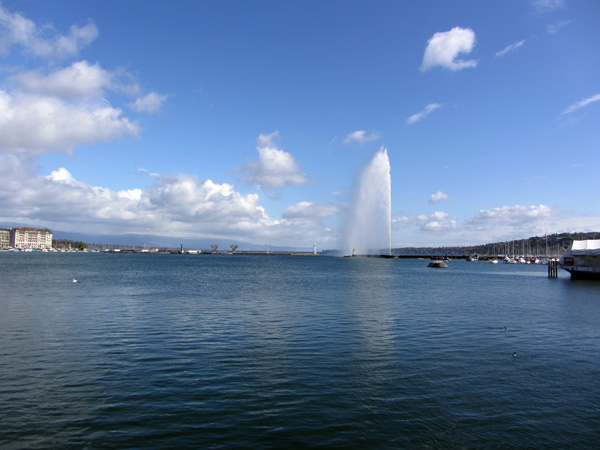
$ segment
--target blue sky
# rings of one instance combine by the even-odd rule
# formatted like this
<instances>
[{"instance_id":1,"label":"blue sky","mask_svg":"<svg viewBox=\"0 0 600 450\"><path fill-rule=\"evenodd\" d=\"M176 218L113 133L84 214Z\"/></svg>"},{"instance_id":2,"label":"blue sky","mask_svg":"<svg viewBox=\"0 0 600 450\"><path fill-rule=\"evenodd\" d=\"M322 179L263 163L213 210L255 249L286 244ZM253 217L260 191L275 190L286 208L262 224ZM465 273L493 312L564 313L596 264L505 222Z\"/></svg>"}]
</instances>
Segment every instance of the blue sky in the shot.
<instances>
[{"instance_id":1,"label":"blue sky","mask_svg":"<svg viewBox=\"0 0 600 450\"><path fill-rule=\"evenodd\" d=\"M600 161L600 7L599 1L547 0L485 2L399 1L174 1L28 1L0 2L0 225L25 225L90 234L150 234L176 237L209 238L300 247L339 248L350 197L361 169L382 146L389 154L392 184L392 246L467 245L567 231L600 231L599 177Z\"/></svg>"}]
</instances>

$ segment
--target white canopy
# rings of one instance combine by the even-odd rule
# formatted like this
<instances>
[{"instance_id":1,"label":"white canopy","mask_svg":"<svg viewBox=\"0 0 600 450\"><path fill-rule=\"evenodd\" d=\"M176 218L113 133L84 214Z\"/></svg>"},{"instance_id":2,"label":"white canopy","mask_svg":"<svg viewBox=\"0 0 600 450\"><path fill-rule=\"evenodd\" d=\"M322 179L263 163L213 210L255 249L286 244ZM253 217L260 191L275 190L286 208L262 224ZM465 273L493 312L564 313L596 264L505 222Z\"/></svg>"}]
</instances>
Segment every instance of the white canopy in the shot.
<instances>
[{"instance_id":1,"label":"white canopy","mask_svg":"<svg viewBox=\"0 0 600 450\"><path fill-rule=\"evenodd\" d=\"M600 239L596 240L589 240L573 241L571 249L574 256L600 256Z\"/></svg>"}]
</instances>

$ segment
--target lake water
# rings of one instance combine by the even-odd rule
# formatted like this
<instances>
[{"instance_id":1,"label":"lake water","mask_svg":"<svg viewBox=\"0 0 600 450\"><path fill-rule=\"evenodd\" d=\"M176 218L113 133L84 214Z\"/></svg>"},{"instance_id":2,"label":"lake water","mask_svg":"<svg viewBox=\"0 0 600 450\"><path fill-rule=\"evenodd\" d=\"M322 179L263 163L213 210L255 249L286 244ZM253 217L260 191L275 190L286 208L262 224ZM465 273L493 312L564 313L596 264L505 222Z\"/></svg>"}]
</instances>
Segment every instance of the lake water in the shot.
<instances>
[{"instance_id":1,"label":"lake water","mask_svg":"<svg viewBox=\"0 0 600 450\"><path fill-rule=\"evenodd\" d=\"M428 261L294 256L0 253L0 448L34 448L544 448L594 448L600 441L600 282L571 280L563 270L558 279L547 279L546 266L450 261L448 269L427 269Z\"/></svg>"}]
</instances>

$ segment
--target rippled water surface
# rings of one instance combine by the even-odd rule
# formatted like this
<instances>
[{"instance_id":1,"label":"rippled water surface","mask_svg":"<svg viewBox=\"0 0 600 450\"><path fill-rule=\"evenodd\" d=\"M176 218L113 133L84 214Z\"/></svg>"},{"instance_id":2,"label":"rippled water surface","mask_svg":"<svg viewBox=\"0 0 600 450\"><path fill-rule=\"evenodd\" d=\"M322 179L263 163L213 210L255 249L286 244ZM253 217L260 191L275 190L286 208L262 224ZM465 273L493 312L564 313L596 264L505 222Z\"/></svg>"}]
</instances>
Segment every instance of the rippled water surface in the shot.
<instances>
[{"instance_id":1,"label":"rippled water surface","mask_svg":"<svg viewBox=\"0 0 600 450\"><path fill-rule=\"evenodd\" d=\"M426 260L231 255L73 254L0 253L0 447L5 448L399 448L594 448L600 441L600 282L572 281L564 271L558 279L547 279L546 267L450 261L448 270L428 269Z\"/></svg>"}]
</instances>

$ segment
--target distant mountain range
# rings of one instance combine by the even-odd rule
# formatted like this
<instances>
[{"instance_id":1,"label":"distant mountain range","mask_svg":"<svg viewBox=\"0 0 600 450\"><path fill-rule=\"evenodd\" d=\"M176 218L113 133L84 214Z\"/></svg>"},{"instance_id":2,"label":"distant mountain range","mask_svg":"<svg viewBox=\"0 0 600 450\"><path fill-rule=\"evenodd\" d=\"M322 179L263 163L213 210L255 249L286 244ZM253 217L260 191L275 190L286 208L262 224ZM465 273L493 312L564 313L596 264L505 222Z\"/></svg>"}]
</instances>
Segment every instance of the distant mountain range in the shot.
<instances>
[{"instance_id":1,"label":"distant mountain range","mask_svg":"<svg viewBox=\"0 0 600 450\"><path fill-rule=\"evenodd\" d=\"M524 239L482 244L470 246L420 247L410 247L392 248L392 254L451 254L458 255L471 254L490 255L501 254L522 255L546 255L546 241L549 256L560 256L571 244L573 240L600 239L600 232L586 232L584 233L561 233L544 236L537 236ZM53 239L57 240L61 239L84 242L91 246L112 247L125 247L171 249L179 249L182 244L187 249L210 250L212 245L218 245L218 250L229 251L231 245L238 245L237 251L267 251L267 245L219 238L183 238L149 235L132 234L116 235L98 235L59 231L53 230ZM312 247L271 246L268 250L275 251L312 251ZM333 249L325 251L328 254L342 253L338 250ZM2 224L4 228L8 228L22 225L6 225Z\"/></svg>"},{"instance_id":2,"label":"distant mountain range","mask_svg":"<svg viewBox=\"0 0 600 450\"><path fill-rule=\"evenodd\" d=\"M182 244L186 250L210 250L212 245L218 245L218 250L229 251L232 245L238 245L237 251L267 251L267 245L263 244L254 244L248 242L217 238L211 239L182 238L151 235L128 234L122 235L95 235L58 231L53 231L53 239L58 240L62 239L85 242L91 247L125 247L148 248L171 249L179 249ZM312 251L312 247L303 247L303 248L283 246L269 246L269 250L274 251Z\"/></svg>"}]
</instances>

